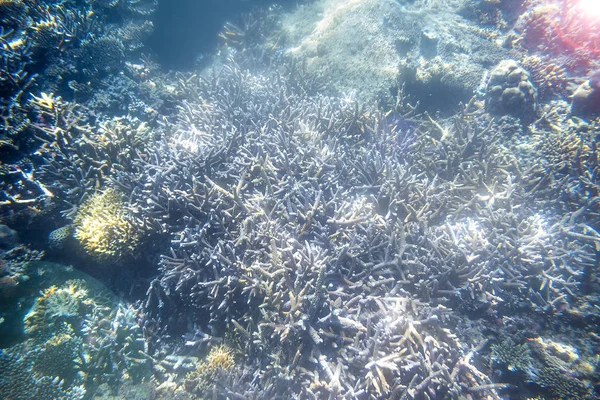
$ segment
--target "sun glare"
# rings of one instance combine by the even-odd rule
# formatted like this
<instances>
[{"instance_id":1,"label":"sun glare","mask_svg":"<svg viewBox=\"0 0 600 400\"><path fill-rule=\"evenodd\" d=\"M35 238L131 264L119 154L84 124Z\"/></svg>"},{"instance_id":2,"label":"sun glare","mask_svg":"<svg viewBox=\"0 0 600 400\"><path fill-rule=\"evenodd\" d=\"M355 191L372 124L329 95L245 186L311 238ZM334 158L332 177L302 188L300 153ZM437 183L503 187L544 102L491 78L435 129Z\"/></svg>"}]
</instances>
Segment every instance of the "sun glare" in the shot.
<instances>
[{"instance_id":1,"label":"sun glare","mask_svg":"<svg viewBox=\"0 0 600 400\"><path fill-rule=\"evenodd\" d=\"M579 0L576 7L580 12L584 13L585 16L595 18L600 18L600 0Z\"/></svg>"}]
</instances>

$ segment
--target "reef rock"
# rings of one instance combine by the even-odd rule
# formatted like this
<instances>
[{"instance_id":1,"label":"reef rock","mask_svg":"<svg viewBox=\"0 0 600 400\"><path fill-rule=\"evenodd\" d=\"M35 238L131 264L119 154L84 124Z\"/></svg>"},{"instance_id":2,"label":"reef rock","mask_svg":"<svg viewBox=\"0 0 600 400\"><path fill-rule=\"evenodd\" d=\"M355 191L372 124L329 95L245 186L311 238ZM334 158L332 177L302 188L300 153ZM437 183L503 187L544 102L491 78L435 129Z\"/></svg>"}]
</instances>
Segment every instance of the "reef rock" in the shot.
<instances>
[{"instance_id":1,"label":"reef rock","mask_svg":"<svg viewBox=\"0 0 600 400\"><path fill-rule=\"evenodd\" d=\"M600 70L594 73L589 79L578 87L573 94L571 106L571 113L578 116L587 117L600 115Z\"/></svg>"},{"instance_id":2,"label":"reef rock","mask_svg":"<svg viewBox=\"0 0 600 400\"><path fill-rule=\"evenodd\" d=\"M277 32L278 38L283 37L291 46L290 53L306 62L309 71L326 76L330 79L330 87L339 93L352 94L367 103L385 102L398 86L404 85L404 93L420 103L422 109L431 112L452 112L460 102L468 102L480 85L488 65L493 65L510 56L507 51L499 46L488 33L456 13L452 5L439 3L434 7L422 7L418 4L364 0L359 1L337 0L321 0L301 7L283 20L283 34Z\"/></svg>"},{"instance_id":3,"label":"reef rock","mask_svg":"<svg viewBox=\"0 0 600 400\"><path fill-rule=\"evenodd\" d=\"M18 242L18 233L6 225L0 223L0 249L10 249L14 247Z\"/></svg>"}]
</instances>

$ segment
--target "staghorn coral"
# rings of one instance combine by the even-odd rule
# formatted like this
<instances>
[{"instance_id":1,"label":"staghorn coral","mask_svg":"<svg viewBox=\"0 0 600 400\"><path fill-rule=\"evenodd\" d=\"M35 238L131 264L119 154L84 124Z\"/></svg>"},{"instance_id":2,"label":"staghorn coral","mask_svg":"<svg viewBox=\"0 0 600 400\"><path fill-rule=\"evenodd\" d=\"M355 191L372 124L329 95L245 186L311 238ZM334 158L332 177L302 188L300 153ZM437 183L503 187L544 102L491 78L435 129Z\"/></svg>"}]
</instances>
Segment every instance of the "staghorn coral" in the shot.
<instances>
[{"instance_id":1,"label":"staghorn coral","mask_svg":"<svg viewBox=\"0 0 600 400\"><path fill-rule=\"evenodd\" d=\"M65 128L52 110L41 110L31 103L29 93L55 93L57 98L85 100L85 92L112 92L112 85L101 81L119 74L125 58L140 51L144 46L144 40L152 30L152 24L148 22L157 5L156 0L146 0L133 2L110 2L115 8L104 6L94 7L91 1L61 2L18 0L2 0L0 4L0 16L2 28L0 32L0 91L2 98L0 105L0 151L11 159L17 160L38 151L45 154L44 144L47 138L38 137L39 132L46 129L63 139L62 132L53 128ZM46 192L31 193L32 181L24 180L22 185L12 185L9 197L3 194L0 204L2 215L9 210L22 214L28 213L27 206L35 201L35 207L43 207L42 202L53 195ZM115 38L123 38L127 44L126 48ZM70 126L67 136L79 127ZM57 163L57 158L52 155L47 156ZM75 173L79 178L87 175Z\"/></svg>"},{"instance_id":2,"label":"staghorn coral","mask_svg":"<svg viewBox=\"0 0 600 400\"><path fill-rule=\"evenodd\" d=\"M2 23L13 27L18 26L22 22L22 18L27 14L28 8L26 4L21 0L0 0L0 19Z\"/></svg>"},{"instance_id":3,"label":"staghorn coral","mask_svg":"<svg viewBox=\"0 0 600 400\"><path fill-rule=\"evenodd\" d=\"M151 374L152 360L146 353L147 345L142 334L142 329L137 321L137 311L135 307L129 304L118 303L111 308L107 307L97 312L89 314L82 323L82 336L87 341L84 347L87 356L86 367L87 385L92 386L107 383L112 387L117 387L121 384L127 382L140 383L148 380Z\"/></svg>"},{"instance_id":4,"label":"staghorn coral","mask_svg":"<svg viewBox=\"0 0 600 400\"><path fill-rule=\"evenodd\" d=\"M59 130L43 129L49 178L69 203L78 204L82 195L109 182L129 194L128 208L170 237L144 304L141 327L135 324L135 313L129 309L126 317L89 316L94 370L92 381L116 383L128 365L145 366L147 360L137 356L149 353L157 360L154 370L160 382L189 371L190 361L184 356L159 357L174 349L183 352L179 338L184 335L188 352L230 337L241 355L227 377L217 373L210 395L225 397L335 398L446 397L501 398L505 384L491 381L476 361L484 333L518 317L502 303L523 303L531 318L550 317L580 294L588 270L595 268L596 230L596 202L585 202L585 190L594 187L594 149L582 138L581 165L558 162L560 156L543 158L532 148L538 136L515 133L516 118L506 118L497 126L473 99L452 118L440 119L418 114L399 97L393 113L366 112L351 94L340 99L319 93L319 83L296 62L279 65L281 55L260 54L264 59L252 59L250 50L242 56L233 52L222 68L202 76L178 74L170 84L178 109L147 130L140 122L140 136L148 138L141 152L135 132L127 129L130 118L103 120L90 129L64 112L68 104L47 107L49 95L33 99L44 112L57 111ZM578 198L554 215L546 211L555 205L567 171L583 184ZM547 133L549 124L564 122L549 117L531 128L537 133ZM141 330L149 339L142 353ZM475 303L482 313L464 312ZM235 35L236 47L242 47L243 35ZM122 332L131 333L130 340L120 341ZM570 157L578 155L575 147L569 149ZM140 67L139 79L149 72Z\"/></svg>"},{"instance_id":5,"label":"staghorn coral","mask_svg":"<svg viewBox=\"0 0 600 400\"><path fill-rule=\"evenodd\" d=\"M159 219L171 236L171 248L162 256L160 276L150 285L142 316L148 337L189 335L188 346L195 349L231 334L245 358L246 376L237 367L230 380L218 378L217 395L234 397L259 391L263 396L336 396L385 398L389 396L460 395L468 392L497 399L504 384L494 382L473 361L479 342L451 323L453 315L500 319L510 312L498 304L520 302L539 313L577 295L585 271L593 265L593 245L580 236L582 227L568 224L569 213L558 217L543 211L550 205L539 157L528 163L532 153L511 143L533 138L501 134L514 128L495 125L476 100L466 105L454 118L443 120L415 114L401 99L392 114L364 112L352 98L337 99L319 94L300 66L291 62L285 71L245 70L232 59L219 72L202 79L179 77L177 90L185 98L171 124L165 124L161 140L131 162L146 168L116 173L116 181L127 190L141 214ZM482 311L477 313L465 312L473 303ZM515 124L516 118L504 118L501 123ZM247 376L254 375L257 383L250 383Z\"/></svg>"},{"instance_id":6,"label":"staghorn coral","mask_svg":"<svg viewBox=\"0 0 600 400\"><path fill-rule=\"evenodd\" d=\"M89 255L101 261L107 261L136 255L142 234L140 228L131 214L126 208L121 196L116 190L109 188L102 192L98 192L94 194L82 204L74 220L74 236Z\"/></svg>"}]
</instances>

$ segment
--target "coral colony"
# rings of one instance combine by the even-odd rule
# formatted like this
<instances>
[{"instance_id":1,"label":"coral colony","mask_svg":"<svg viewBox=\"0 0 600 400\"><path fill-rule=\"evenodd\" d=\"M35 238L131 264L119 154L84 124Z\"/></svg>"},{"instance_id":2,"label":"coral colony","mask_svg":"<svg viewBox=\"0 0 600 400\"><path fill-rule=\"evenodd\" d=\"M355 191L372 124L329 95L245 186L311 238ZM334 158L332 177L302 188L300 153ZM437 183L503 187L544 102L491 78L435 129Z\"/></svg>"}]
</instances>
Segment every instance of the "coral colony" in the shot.
<instances>
[{"instance_id":1,"label":"coral colony","mask_svg":"<svg viewBox=\"0 0 600 400\"><path fill-rule=\"evenodd\" d=\"M598 256L600 249L600 22L596 2L581 0L413 0L311 0L287 7L257 2L249 13L232 13L223 22L216 51L199 58L192 71L164 71L150 44L159 8L157 1L0 0L1 107L0 278L0 397L4 399L268 399L592 399L600 397L600 310Z\"/></svg>"}]
</instances>

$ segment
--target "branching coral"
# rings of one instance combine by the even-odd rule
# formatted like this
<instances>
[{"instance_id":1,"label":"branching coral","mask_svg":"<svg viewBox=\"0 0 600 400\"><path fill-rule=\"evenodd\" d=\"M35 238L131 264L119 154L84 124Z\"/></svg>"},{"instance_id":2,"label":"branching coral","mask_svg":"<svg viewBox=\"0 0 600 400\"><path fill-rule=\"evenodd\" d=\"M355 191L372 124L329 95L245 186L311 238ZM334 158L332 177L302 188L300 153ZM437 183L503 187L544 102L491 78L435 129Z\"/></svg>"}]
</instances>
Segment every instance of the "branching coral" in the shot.
<instances>
[{"instance_id":1,"label":"branching coral","mask_svg":"<svg viewBox=\"0 0 600 400\"><path fill-rule=\"evenodd\" d=\"M112 309L108 308L89 314L83 322L82 334L86 339L85 349L87 356L87 360L85 368L89 385L97 385L105 382L115 387L124 382L132 382L139 383L149 378L151 370L151 360L146 353L147 345L142 336L142 330L137 321L137 311L132 305L118 304Z\"/></svg>"},{"instance_id":2,"label":"branching coral","mask_svg":"<svg viewBox=\"0 0 600 400\"><path fill-rule=\"evenodd\" d=\"M77 326L80 320L94 304L93 300L89 298L87 290L83 288L81 282L75 281L68 281L62 287L52 286L42 291L31 309L25 317L25 331L28 335L40 338L46 337L53 334L54 329L61 331L63 324L66 320L69 326Z\"/></svg>"},{"instance_id":3,"label":"branching coral","mask_svg":"<svg viewBox=\"0 0 600 400\"><path fill-rule=\"evenodd\" d=\"M89 255L99 260L104 261L135 255L141 239L141 230L132 215L126 208L120 194L113 189L108 189L103 192L97 192L82 204L74 220L75 231L74 235Z\"/></svg>"},{"instance_id":4,"label":"branching coral","mask_svg":"<svg viewBox=\"0 0 600 400\"><path fill-rule=\"evenodd\" d=\"M185 383L186 390L194 394L210 393L215 381L220 374L229 373L236 365L233 352L230 348L225 345L219 345L211 349L205 360L199 363L196 370L187 375Z\"/></svg>"}]
</instances>

